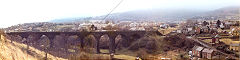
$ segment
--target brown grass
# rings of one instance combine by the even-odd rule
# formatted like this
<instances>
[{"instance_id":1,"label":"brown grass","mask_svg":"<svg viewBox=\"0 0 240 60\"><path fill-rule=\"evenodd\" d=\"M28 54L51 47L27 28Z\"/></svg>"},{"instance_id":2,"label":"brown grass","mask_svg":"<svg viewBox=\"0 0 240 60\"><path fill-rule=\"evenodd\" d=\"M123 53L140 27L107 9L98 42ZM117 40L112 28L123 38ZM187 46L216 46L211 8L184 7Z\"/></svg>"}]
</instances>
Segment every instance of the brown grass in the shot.
<instances>
[{"instance_id":1,"label":"brown grass","mask_svg":"<svg viewBox=\"0 0 240 60\"><path fill-rule=\"evenodd\" d=\"M31 54L34 54L32 55L31 55L26 52L27 50L26 45L21 43L14 42L10 43L10 40L6 39L5 41L1 40L3 41L0 41L1 44L0 47L1 45L0 50L0 60L42 60L40 59L44 58L45 54L45 52L44 52L32 47L29 47L29 50ZM66 60L66 59L55 57L49 54L48 53L48 58L52 60Z\"/></svg>"},{"instance_id":2,"label":"brown grass","mask_svg":"<svg viewBox=\"0 0 240 60\"><path fill-rule=\"evenodd\" d=\"M223 42L228 45L231 43L239 43L240 41L234 41L231 39L220 39L221 42Z\"/></svg>"},{"instance_id":3,"label":"brown grass","mask_svg":"<svg viewBox=\"0 0 240 60\"><path fill-rule=\"evenodd\" d=\"M110 60L110 56L99 54L94 54L83 52L79 52L81 53L74 55L72 55L67 59L72 60Z\"/></svg>"}]
</instances>

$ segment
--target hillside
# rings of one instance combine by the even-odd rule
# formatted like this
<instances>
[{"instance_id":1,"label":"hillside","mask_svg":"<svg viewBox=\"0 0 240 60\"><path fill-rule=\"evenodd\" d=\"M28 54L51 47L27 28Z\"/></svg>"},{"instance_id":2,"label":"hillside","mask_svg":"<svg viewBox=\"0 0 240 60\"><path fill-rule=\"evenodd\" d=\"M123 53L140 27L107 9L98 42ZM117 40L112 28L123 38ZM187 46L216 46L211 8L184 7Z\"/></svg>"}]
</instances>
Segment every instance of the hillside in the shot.
<instances>
[{"instance_id":1,"label":"hillside","mask_svg":"<svg viewBox=\"0 0 240 60\"><path fill-rule=\"evenodd\" d=\"M220 8L215 10L202 13L190 19L197 20L240 20L240 6L230 6L228 7Z\"/></svg>"},{"instance_id":2,"label":"hillside","mask_svg":"<svg viewBox=\"0 0 240 60\"><path fill-rule=\"evenodd\" d=\"M203 12L206 12L204 11L195 10L181 9L175 9L177 10L172 9L168 10L170 9L154 9L150 10L137 10L124 12L118 13L113 13L108 16L105 20L123 21L140 21L140 20L144 21L149 20L158 21L162 21L177 20L181 20L193 17L193 16ZM49 22L60 22L58 21L67 22L79 21L92 20L101 20L107 15L104 15L100 16L91 17L81 18L77 18L76 16L76 19L68 18L70 19L60 19L52 20Z\"/></svg>"},{"instance_id":3,"label":"hillside","mask_svg":"<svg viewBox=\"0 0 240 60\"><path fill-rule=\"evenodd\" d=\"M182 9L153 9L151 10L141 10L131 11L120 13L115 13L110 15L107 20L128 20L132 21L147 20L160 21L175 20L181 20L186 18L186 19L203 12L205 11L194 10ZM96 19L104 17L105 16L99 16L101 17L96 17Z\"/></svg>"},{"instance_id":4,"label":"hillside","mask_svg":"<svg viewBox=\"0 0 240 60\"><path fill-rule=\"evenodd\" d=\"M235 19L240 19L235 17L239 17L240 11L240 7L238 6L228 6L230 7L225 7L210 11L199 10L189 9L156 9L142 10L126 11L128 12L114 13L110 14L105 20L123 21L139 21L144 20L161 21L174 21L179 20L196 19L203 19L201 20L208 19L218 19L216 18L228 19L225 17L229 16L233 17ZM70 18L72 19L58 19L50 21L51 22L60 22L58 21L67 22L79 21L92 20L101 20L106 16L104 15L100 16L92 17L81 18L77 18L76 16L76 19ZM212 18L213 17L215 18Z\"/></svg>"},{"instance_id":5,"label":"hillside","mask_svg":"<svg viewBox=\"0 0 240 60\"><path fill-rule=\"evenodd\" d=\"M20 60L43 60L45 56L45 53L44 52L34 48L35 47L29 47L29 51L31 52L27 53L26 52L26 45L21 43L14 42L10 43L10 40L6 39L3 37L2 39L1 37L0 46L1 46L0 49L0 60L17 60L15 59ZM55 57L49 54L48 55L48 59L55 60L66 60L66 59Z\"/></svg>"},{"instance_id":6,"label":"hillside","mask_svg":"<svg viewBox=\"0 0 240 60\"><path fill-rule=\"evenodd\" d=\"M231 7L226 7L218 9L217 10L211 11L207 13L206 14L206 15L211 16L233 16L238 15L239 17L240 11L240 6L229 6Z\"/></svg>"}]
</instances>

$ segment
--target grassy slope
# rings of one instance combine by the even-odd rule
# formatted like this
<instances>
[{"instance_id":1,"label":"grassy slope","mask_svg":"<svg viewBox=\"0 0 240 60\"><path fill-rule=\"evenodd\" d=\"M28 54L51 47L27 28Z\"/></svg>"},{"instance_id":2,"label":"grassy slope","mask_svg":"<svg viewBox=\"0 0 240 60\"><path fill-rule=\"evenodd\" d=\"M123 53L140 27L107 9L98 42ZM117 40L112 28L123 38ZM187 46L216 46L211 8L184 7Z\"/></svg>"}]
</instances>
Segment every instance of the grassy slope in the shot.
<instances>
[{"instance_id":1,"label":"grassy slope","mask_svg":"<svg viewBox=\"0 0 240 60\"><path fill-rule=\"evenodd\" d=\"M114 54L114 58L128 60L134 60L138 57L132 56L130 55L133 54L137 54L135 52L123 51L125 52L119 51L118 50L115 56ZM100 51L103 53L108 53L110 52L106 49L101 49ZM104 56L109 56L109 54L101 54Z\"/></svg>"},{"instance_id":2,"label":"grassy slope","mask_svg":"<svg viewBox=\"0 0 240 60\"><path fill-rule=\"evenodd\" d=\"M43 58L44 58L45 54L44 52L39 50L32 47L29 47L29 52L30 50L31 55L26 53L26 45L21 43L14 42L10 43L10 40L6 40L6 42L3 41L3 39L1 39L0 44L1 48L0 46L0 60L16 60L14 59L21 60L39 60ZM48 57L53 60L66 60L66 59L55 57L49 54L48 53Z\"/></svg>"},{"instance_id":3,"label":"grassy slope","mask_svg":"<svg viewBox=\"0 0 240 60\"><path fill-rule=\"evenodd\" d=\"M165 29L159 29L158 31L164 35L168 34L173 31L179 29L177 28L169 28Z\"/></svg>"},{"instance_id":4,"label":"grassy slope","mask_svg":"<svg viewBox=\"0 0 240 60\"><path fill-rule=\"evenodd\" d=\"M26 49L27 51L27 46L24 44L12 41L14 42L10 43L10 40L6 39L6 43L5 41L4 43L5 40L3 39L1 39L0 42L0 60L16 60L14 59L21 60L42 60L44 58L45 54L44 52L34 48L35 47L29 47L30 54L27 54ZM134 60L136 57L131 56L127 55L117 54L119 55L115 55L114 58L128 60ZM53 55L48 54L48 58L51 60L68 60L66 59L60 58L52 56ZM103 56L99 58L101 58L106 57L104 58L109 58L110 55L108 54L94 54L94 56ZM104 51L106 52L109 50Z\"/></svg>"}]
</instances>

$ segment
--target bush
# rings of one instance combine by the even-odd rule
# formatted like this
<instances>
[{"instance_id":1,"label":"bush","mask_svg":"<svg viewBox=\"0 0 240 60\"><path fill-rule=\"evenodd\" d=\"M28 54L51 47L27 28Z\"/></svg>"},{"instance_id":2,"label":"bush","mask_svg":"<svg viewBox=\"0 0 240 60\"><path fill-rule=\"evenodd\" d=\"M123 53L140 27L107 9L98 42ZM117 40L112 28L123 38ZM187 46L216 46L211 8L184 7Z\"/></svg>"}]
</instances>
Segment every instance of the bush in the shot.
<instances>
[{"instance_id":1,"label":"bush","mask_svg":"<svg viewBox=\"0 0 240 60\"><path fill-rule=\"evenodd\" d=\"M145 49L147 53L152 54L152 53L157 54L161 53L163 50L163 48L166 48L163 46L166 46L166 41L162 39L165 38L154 34L152 35L150 35L143 37L132 43L132 45L130 45L129 50L131 50L136 51L141 49Z\"/></svg>"}]
</instances>

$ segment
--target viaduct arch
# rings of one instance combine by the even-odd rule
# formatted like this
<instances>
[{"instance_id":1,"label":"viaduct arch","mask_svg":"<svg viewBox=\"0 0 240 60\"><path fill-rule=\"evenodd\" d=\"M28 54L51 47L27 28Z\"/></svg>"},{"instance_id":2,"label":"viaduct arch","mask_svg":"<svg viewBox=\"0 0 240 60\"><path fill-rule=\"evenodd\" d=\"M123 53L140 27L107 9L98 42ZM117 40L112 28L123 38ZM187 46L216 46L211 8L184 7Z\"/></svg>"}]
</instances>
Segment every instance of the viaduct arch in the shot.
<instances>
[{"instance_id":1,"label":"viaduct arch","mask_svg":"<svg viewBox=\"0 0 240 60\"><path fill-rule=\"evenodd\" d=\"M126 47L130 45L130 41L131 42L142 37L146 34L148 33L152 34L150 33L155 33L159 35L163 35L157 31L101 31L95 32L97 31L86 32L82 31L84 32L12 32L6 33L7 35L12 36L16 36L18 35L22 37L23 38L27 39L27 46L30 43L36 42L34 41L40 39L40 37L44 35L48 37L50 41L50 47L51 49L54 45L54 37L55 39L57 35L65 35L63 36L68 37L74 35L78 36L78 38L81 44L81 48L85 47L84 44L85 43L84 39L85 37L90 35L94 36L95 40L96 40L94 47L96 49L96 53L101 53L100 50L99 45L100 47L100 40L101 36L106 35L108 35L109 39L109 53L113 53L117 52L115 51L120 42L120 41L116 41L116 39L114 39L118 36L122 36L120 37L124 40L120 40L123 41L125 41L124 45L121 46ZM29 36L31 35L34 38L32 39L28 40Z\"/></svg>"}]
</instances>

